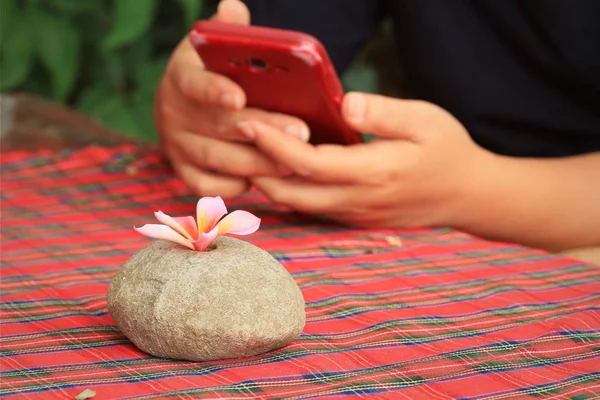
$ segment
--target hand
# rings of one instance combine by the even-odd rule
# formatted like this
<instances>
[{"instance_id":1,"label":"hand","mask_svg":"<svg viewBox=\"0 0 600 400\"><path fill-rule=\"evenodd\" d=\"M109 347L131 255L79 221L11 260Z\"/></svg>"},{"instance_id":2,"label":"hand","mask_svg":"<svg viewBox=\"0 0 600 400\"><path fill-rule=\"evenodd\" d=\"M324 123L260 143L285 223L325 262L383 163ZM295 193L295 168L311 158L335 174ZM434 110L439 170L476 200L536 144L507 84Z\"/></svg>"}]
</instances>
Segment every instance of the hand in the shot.
<instances>
[{"instance_id":1,"label":"hand","mask_svg":"<svg viewBox=\"0 0 600 400\"><path fill-rule=\"evenodd\" d=\"M245 108L245 94L238 85L226 77L206 71L199 57L186 37L174 52L159 85L155 102L155 118L163 150L179 176L195 194L202 196L221 196L225 198L237 196L249 188L248 176L279 176L285 172L249 144L237 127L239 121L253 119L283 129L293 127L298 136L308 140L308 129L303 122L293 117ZM220 21L248 25L250 18L249 11L240 0L223 0L219 5L215 19Z\"/></svg>"},{"instance_id":2,"label":"hand","mask_svg":"<svg viewBox=\"0 0 600 400\"><path fill-rule=\"evenodd\" d=\"M348 224L367 227L404 227L449 226L457 214L469 212L461 208L461 201L476 181L484 178L486 164L493 161L494 156L475 144L463 126L451 115L441 108L427 102L392 99L380 96L351 93L345 97L342 109L343 115L348 124L358 131L375 134L379 138L371 142L352 146L324 145L313 146L289 137L276 127L251 119L242 124L245 134L264 154L293 171L294 176L286 178L272 177L253 178L252 182L276 203L297 211L316 215Z\"/></svg>"}]
</instances>

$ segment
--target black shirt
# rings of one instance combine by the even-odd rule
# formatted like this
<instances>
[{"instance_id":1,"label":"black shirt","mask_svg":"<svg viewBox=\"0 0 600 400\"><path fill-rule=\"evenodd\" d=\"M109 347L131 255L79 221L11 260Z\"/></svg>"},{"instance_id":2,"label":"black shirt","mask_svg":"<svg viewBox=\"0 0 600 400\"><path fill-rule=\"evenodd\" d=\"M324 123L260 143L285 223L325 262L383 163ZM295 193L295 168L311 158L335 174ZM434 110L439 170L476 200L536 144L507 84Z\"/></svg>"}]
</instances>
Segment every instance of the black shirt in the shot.
<instances>
[{"instance_id":1,"label":"black shirt","mask_svg":"<svg viewBox=\"0 0 600 400\"><path fill-rule=\"evenodd\" d=\"M252 24L297 30L312 34L324 43L340 75L346 69L385 16L392 18L400 58L413 96L443 106L463 123L477 143L496 153L517 156L556 157L600 151L600 0L312 0L244 0L252 13Z\"/></svg>"}]
</instances>

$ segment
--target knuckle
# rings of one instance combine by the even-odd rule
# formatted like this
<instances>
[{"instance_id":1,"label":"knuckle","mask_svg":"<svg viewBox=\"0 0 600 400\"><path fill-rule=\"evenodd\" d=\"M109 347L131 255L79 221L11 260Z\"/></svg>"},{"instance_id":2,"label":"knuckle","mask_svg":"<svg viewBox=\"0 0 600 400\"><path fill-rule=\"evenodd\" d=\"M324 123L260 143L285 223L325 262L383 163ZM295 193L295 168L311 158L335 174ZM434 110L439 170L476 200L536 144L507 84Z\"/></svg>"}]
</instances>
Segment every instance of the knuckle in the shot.
<instances>
[{"instance_id":1,"label":"knuckle","mask_svg":"<svg viewBox=\"0 0 600 400\"><path fill-rule=\"evenodd\" d=\"M389 171L379 171L374 173L364 174L362 181L366 184L372 187L387 187L392 182L397 182L401 181L401 175L398 171L393 170Z\"/></svg>"},{"instance_id":2,"label":"knuckle","mask_svg":"<svg viewBox=\"0 0 600 400\"><path fill-rule=\"evenodd\" d=\"M275 205L282 206L288 206L291 204L291 200L287 193L285 191L277 189L273 189L275 190L270 190L268 194L271 200Z\"/></svg>"},{"instance_id":3,"label":"knuckle","mask_svg":"<svg viewBox=\"0 0 600 400\"><path fill-rule=\"evenodd\" d=\"M214 171L237 177L246 177L255 175L256 173L258 161L250 159L249 160L247 155L237 151L229 146L225 147L223 145L229 145L229 143L219 143L212 146L205 146L204 151L204 158L206 167Z\"/></svg>"},{"instance_id":4,"label":"knuckle","mask_svg":"<svg viewBox=\"0 0 600 400\"><path fill-rule=\"evenodd\" d=\"M249 185L245 181L241 181L236 184L231 183L221 188L217 193L213 193L212 196L220 196L224 198L233 198L241 195L245 193L248 189Z\"/></svg>"},{"instance_id":5,"label":"knuckle","mask_svg":"<svg viewBox=\"0 0 600 400\"><path fill-rule=\"evenodd\" d=\"M304 178L309 178L321 175L323 171L321 171L321 164L317 161L319 160L311 159L310 160L306 160L293 166L293 169L296 174Z\"/></svg>"},{"instance_id":6,"label":"knuckle","mask_svg":"<svg viewBox=\"0 0 600 400\"><path fill-rule=\"evenodd\" d=\"M215 196L219 195L221 191L218 186L223 186L219 185L218 178L216 179L210 178L206 176L200 176L194 183L194 190L197 195L202 197L209 196Z\"/></svg>"},{"instance_id":7,"label":"knuckle","mask_svg":"<svg viewBox=\"0 0 600 400\"><path fill-rule=\"evenodd\" d=\"M189 79L185 78L181 78L179 82L178 89L184 99L197 99L202 96L201 95L198 91L198 85L193 86L188 83Z\"/></svg>"},{"instance_id":8,"label":"knuckle","mask_svg":"<svg viewBox=\"0 0 600 400\"><path fill-rule=\"evenodd\" d=\"M168 140L164 140L163 139L161 148L163 152L165 157L172 165L176 165L179 164L178 160L180 157L180 153L176 145L173 144L172 141Z\"/></svg>"},{"instance_id":9,"label":"knuckle","mask_svg":"<svg viewBox=\"0 0 600 400\"><path fill-rule=\"evenodd\" d=\"M386 182L389 182L385 176L378 174L374 174L372 175L367 175L363 178L365 183L370 186L373 187L378 187L382 186L386 184Z\"/></svg>"},{"instance_id":10,"label":"knuckle","mask_svg":"<svg viewBox=\"0 0 600 400\"><path fill-rule=\"evenodd\" d=\"M308 179L315 176L316 175L313 170L309 168L305 165L301 165L293 168L294 172L300 177Z\"/></svg>"},{"instance_id":11,"label":"knuckle","mask_svg":"<svg viewBox=\"0 0 600 400\"><path fill-rule=\"evenodd\" d=\"M235 126L231 123L232 118L232 114L230 111L222 110L214 110L212 117L216 119L214 126L212 130L212 136L216 138L235 138L236 136L240 136L240 134L237 134L237 130Z\"/></svg>"},{"instance_id":12,"label":"knuckle","mask_svg":"<svg viewBox=\"0 0 600 400\"><path fill-rule=\"evenodd\" d=\"M195 73L187 73L182 75L178 81L178 88L183 97L198 102L203 102L209 99L215 85L212 80L207 80L204 71L199 72L195 71Z\"/></svg>"},{"instance_id":13,"label":"knuckle","mask_svg":"<svg viewBox=\"0 0 600 400\"><path fill-rule=\"evenodd\" d=\"M202 158L206 167L212 170L220 171L222 163L222 156L216 147L202 146L200 150L202 154Z\"/></svg>"},{"instance_id":14,"label":"knuckle","mask_svg":"<svg viewBox=\"0 0 600 400\"><path fill-rule=\"evenodd\" d=\"M189 76L190 74L180 69L178 69L170 74L171 80L171 85L175 90L180 92L184 96L188 94L189 88L189 80L190 82Z\"/></svg>"},{"instance_id":15,"label":"knuckle","mask_svg":"<svg viewBox=\"0 0 600 400\"><path fill-rule=\"evenodd\" d=\"M201 175L196 177L192 182L187 182L190 187L190 188L196 195L201 196L206 196L208 191L209 193L211 186L209 181L203 176Z\"/></svg>"},{"instance_id":16,"label":"knuckle","mask_svg":"<svg viewBox=\"0 0 600 400\"><path fill-rule=\"evenodd\" d=\"M206 178L208 179L199 179L196 183L196 193L201 196L220 196L224 198L231 198L243 194L246 189L246 185L244 181L233 181L229 179L224 179L217 177Z\"/></svg>"},{"instance_id":17,"label":"knuckle","mask_svg":"<svg viewBox=\"0 0 600 400\"><path fill-rule=\"evenodd\" d=\"M196 97L200 100L207 103L212 103L216 104L220 103L221 99L221 95L225 92L223 88L224 88L223 79L221 76L217 75L211 77L202 87L202 91L198 93Z\"/></svg>"},{"instance_id":18,"label":"knuckle","mask_svg":"<svg viewBox=\"0 0 600 400\"><path fill-rule=\"evenodd\" d=\"M258 175L258 168L255 163L237 162L231 165L233 174L239 176L250 177Z\"/></svg>"},{"instance_id":19,"label":"knuckle","mask_svg":"<svg viewBox=\"0 0 600 400\"><path fill-rule=\"evenodd\" d=\"M155 94L153 103L153 107L156 112L161 115L170 113L173 107L168 99L172 98L173 89L169 82L162 81L159 85Z\"/></svg>"},{"instance_id":20,"label":"knuckle","mask_svg":"<svg viewBox=\"0 0 600 400\"><path fill-rule=\"evenodd\" d=\"M180 120L179 110L175 107L166 101L161 101L156 104L156 111L157 109L156 118L157 122L164 126L172 125L175 122Z\"/></svg>"}]
</instances>

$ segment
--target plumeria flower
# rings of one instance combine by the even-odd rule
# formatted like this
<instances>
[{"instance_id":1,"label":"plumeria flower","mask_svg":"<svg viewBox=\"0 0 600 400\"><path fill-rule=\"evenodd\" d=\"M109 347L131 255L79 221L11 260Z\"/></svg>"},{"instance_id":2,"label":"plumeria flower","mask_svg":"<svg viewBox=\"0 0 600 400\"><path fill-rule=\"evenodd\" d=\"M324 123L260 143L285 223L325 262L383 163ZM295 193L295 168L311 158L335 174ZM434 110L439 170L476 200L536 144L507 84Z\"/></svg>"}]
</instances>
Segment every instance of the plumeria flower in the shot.
<instances>
[{"instance_id":1,"label":"plumeria flower","mask_svg":"<svg viewBox=\"0 0 600 400\"><path fill-rule=\"evenodd\" d=\"M247 211L237 210L227 215L228 211L221 197L204 197L198 201L196 209L196 220L193 216L179 217L171 217L161 211L155 212L156 219L163 224L147 224L139 228L133 227L136 231L146 236L157 239L167 240L181 244L193 250L204 251L219 237L227 234L242 235L252 234L258 230L261 220Z\"/></svg>"}]
</instances>

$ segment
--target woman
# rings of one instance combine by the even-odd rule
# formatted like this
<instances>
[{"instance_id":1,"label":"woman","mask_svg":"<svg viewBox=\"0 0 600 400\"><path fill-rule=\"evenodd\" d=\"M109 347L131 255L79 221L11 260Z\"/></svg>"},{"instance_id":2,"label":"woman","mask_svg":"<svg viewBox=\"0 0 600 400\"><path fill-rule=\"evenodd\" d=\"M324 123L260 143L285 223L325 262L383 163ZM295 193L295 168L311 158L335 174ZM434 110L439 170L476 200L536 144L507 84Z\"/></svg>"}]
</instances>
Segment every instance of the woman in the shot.
<instances>
[{"instance_id":1,"label":"woman","mask_svg":"<svg viewBox=\"0 0 600 400\"><path fill-rule=\"evenodd\" d=\"M484 237L555 250L600 245L600 26L600 3L595 0L484 1L410 0L385 1L365 0L330 0L315 2L287 0L222 0L214 19L234 23L263 25L298 30L316 35L325 45L339 73L344 71L384 16L392 17L398 49L414 99L398 99L360 93L347 93L342 107L345 120L358 131L373 133L379 139L360 146L312 146L306 142L310 134L306 125L295 117L246 108L243 90L229 79L204 70L200 59L185 39L175 51L157 92L156 119L166 153L180 177L199 195L239 196L253 184L273 200L295 210L362 227L422 227L449 226Z\"/></svg>"}]
</instances>

